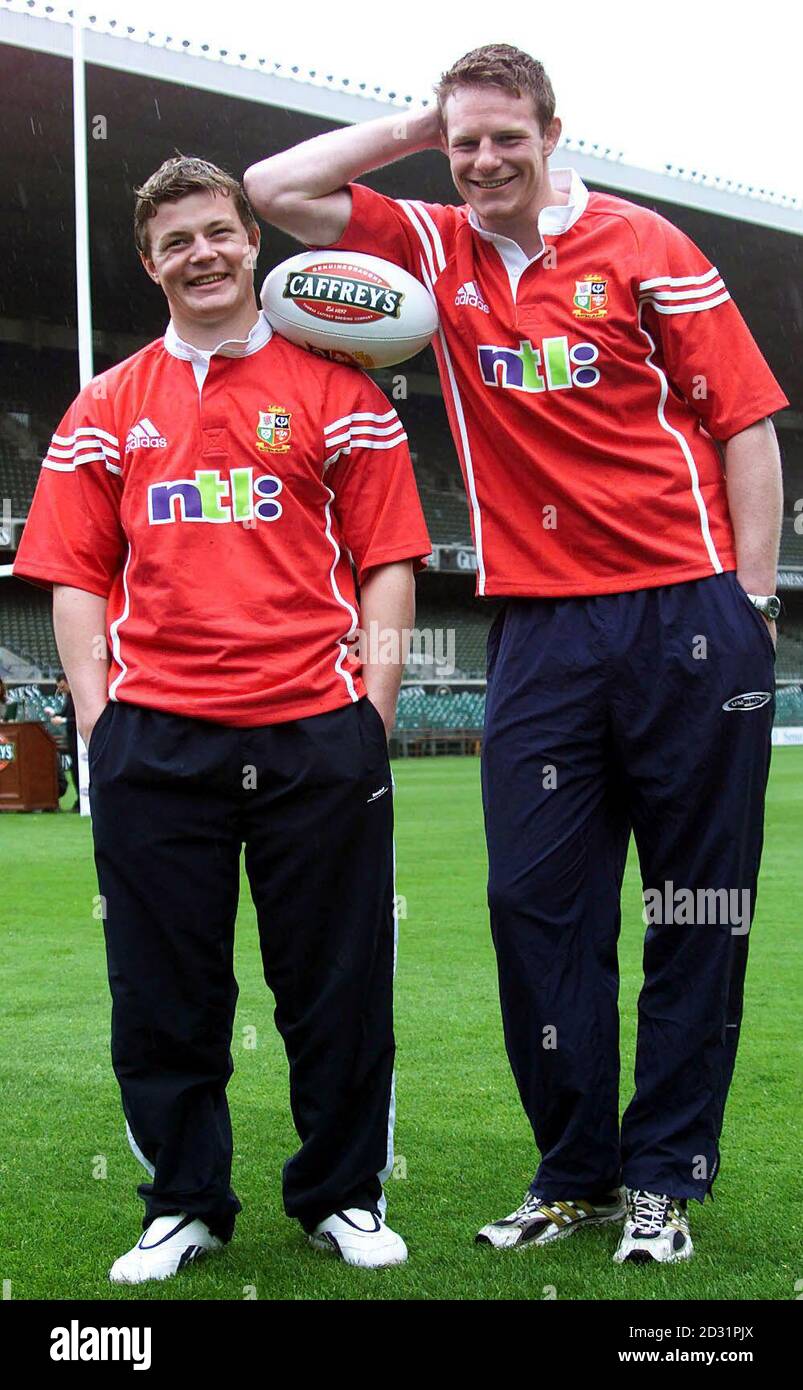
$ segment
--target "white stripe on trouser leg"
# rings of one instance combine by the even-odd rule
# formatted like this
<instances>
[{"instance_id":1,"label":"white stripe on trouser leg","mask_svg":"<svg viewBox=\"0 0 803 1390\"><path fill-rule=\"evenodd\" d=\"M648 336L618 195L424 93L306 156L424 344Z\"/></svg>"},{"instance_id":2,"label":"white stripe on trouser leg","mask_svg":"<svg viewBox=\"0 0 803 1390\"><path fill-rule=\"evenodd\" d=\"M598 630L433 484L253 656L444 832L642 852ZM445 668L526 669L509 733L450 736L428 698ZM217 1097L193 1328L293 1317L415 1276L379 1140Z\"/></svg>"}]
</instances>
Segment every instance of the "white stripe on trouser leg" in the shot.
<instances>
[{"instance_id":1,"label":"white stripe on trouser leg","mask_svg":"<svg viewBox=\"0 0 803 1390\"><path fill-rule=\"evenodd\" d=\"M135 1157L143 1166L152 1179L155 1175L155 1168L146 1158L139 1147L134 1136L127 1119L126 1120L126 1131L129 1144Z\"/></svg>"},{"instance_id":2,"label":"white stripe on trouser leg","mask_svg":"<svg viewBox=\"0 0 803 1390\"><path fill-rule=\"evenodd\" d=\"M392 1074L388 1118L387 1148L385 1166L378 1175L380 1183L384 1185L392 1173L394 1165L394 1133L396 1106L395 1083L395 1067ZM396 890L396 857L394 836L393 843L393 903L394 937L393 976L395 981L398 941L398 916ZM378 1208L383 1220L386 1214L387 1202L383 1189L378 1202ZM395 790L395 782L391 773L392 795Z\"/></svg>"}]
</instances>

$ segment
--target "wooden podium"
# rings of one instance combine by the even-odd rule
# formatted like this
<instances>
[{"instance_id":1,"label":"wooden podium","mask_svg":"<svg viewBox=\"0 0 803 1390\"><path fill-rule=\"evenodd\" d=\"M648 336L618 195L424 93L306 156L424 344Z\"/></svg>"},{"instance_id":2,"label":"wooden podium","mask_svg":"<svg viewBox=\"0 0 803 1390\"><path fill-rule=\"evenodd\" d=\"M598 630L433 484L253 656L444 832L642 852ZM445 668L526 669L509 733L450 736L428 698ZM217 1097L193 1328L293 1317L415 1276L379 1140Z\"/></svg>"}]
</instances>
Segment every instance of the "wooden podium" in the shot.
<instances>
[{"instance_id":1,"label":"wooden podium","mask_svg":"<svg viewBox=\"0 0 803 1390\"><path fill-rule=\"evenodd\" d=\"M37 722L0 723L0 811L17 811L56 810L58 806L57 746L52 736Z\"/></svg>"}]
</instances>

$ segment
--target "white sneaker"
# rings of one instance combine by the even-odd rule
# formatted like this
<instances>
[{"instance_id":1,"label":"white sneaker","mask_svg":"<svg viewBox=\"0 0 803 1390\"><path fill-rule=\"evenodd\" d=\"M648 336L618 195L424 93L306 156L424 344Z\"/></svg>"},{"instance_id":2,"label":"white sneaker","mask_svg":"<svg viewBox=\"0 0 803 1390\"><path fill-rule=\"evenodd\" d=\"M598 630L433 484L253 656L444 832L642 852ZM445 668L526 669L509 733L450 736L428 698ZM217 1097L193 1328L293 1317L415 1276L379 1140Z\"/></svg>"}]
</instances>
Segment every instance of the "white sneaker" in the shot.
<instances>
[{"instance_id":1,"label":"white sneaker","mask_svg":"<svg viewBox=\"0 0 803 1390\"><path fill-rule=\"evenodd\" d=\"M336 1212L321 1222L309 1236L309 1242L315 1249L335 1253L348 1264L366 1268L375 1268L404 1263L409 1255L403 1238L387 1227L376 1212L356 1208Z\"/></svg>"},{"instance_id":2,"label":"white sneaker","mask_svg":"<svg viewBox=\"0 0 803 1390\"><path fill-rule=\"evenodd\" d=\"M142 1235L136 1246L115 1261L108 1276L112 1283L132 1285L151 1280L164 1280L174 1275L188 1264L207 1253L220 1250L224 1242L211 1234L203 1220L180 1214L157 1217Z\"/></svg>"},{"instance_id":3,"label":"white sneaker","mask_svg":"<svg viewBox=\"0 0 803 1390\"><path fill-rule=\"evenodd\" d=\"M613 1259L618 1263L678 1262L692 1258L693 1248L686 1210L687 1200L641 1190L629 1190L628 1195L628 1211L622 1235Z\"/></svg>"},{"instance_id":4,"label":"white sneaker","mask_svg":"<svg viewBox=\"0 0 803 1390\"><path fill-rule=\"evenodd\" d=\"M506 1217L484 1226L475 1237L475 1243L490 1245L498 1249L521 1248L530 1245L544 1245L568 1236L581 1227L621 1220L626 1212L624 1189L616 1189L600 1200L594 1202L583 1198L549 1201L528 1191L520 1206Z\"/></svg>"}]
</instances>

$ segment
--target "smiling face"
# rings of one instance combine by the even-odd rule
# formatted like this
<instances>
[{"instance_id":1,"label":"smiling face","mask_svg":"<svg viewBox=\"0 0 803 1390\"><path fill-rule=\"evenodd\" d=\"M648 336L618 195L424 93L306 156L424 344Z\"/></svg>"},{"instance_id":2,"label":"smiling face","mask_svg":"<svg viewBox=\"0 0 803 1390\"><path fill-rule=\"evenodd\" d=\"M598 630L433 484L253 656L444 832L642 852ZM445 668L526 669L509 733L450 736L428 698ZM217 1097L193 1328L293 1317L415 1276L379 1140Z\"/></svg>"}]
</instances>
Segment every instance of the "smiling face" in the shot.
<instances>
[{"instance_id":1,"label":"smiling face","mask_svg":"<svg viewBox=\"0 0 803 1390\"><path fill-rule=\"evenodd\" d=\"M161 203L148 223L148 253L141 257L148 275L164 289L177 333L197 346L212 346L228 337L245 337L257 314L253 275L259 244L259 230L245 228L230 195L202 190L179 199ZM214 341L202 341L210 336Z\"/></svg>"},{"instance_id":2,"label":"smiling face","mask_svg":"<svg viewBox=\"0 0 803 1390\"><path fill-rule=\"evenodd\" d=\"M537 222L538 212L551 200L547 159L558 144L561 122L555 117L542 134L532 99L528 94L520 96L504 88L484 85L456 87L447 98L444 108L446 126L445 144L456 189L478 215L481 226L488 230L511 236L524 224Z\"/></svg>"}]
</instances>

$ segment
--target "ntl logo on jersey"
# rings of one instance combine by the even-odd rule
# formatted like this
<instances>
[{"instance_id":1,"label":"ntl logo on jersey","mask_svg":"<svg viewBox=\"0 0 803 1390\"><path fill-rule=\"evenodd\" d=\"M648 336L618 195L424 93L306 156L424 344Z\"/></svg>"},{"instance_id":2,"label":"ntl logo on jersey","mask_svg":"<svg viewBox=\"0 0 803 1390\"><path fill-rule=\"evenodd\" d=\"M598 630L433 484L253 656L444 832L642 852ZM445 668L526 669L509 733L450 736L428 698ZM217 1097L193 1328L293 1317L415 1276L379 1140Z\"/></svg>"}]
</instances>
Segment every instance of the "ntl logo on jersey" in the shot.
<instances>
[{"instance_id":1,"label":"ntl logo on jersey","mask_svg":"<svg viewBox=\"0 0 803 1390\"><path fill-rule=\"evenodd\" d=\"M492 345L479 345L477 350L482 378L486 385L533 393L577 387L587 388L595 386L600 378L600 371L592 365L600 355L596 346L587 342L578 343L570 348L567 337L543 338L540 349L528 340L521 340L518 350Z\"/></svg>"},{"instance_id":2,"label":"ntl logo on jersey","mask_svg":"<svg viewBox=\"0 0 803 1390\"><path fill-rule=\"evenodd\" d=\"M169 524L177 521L220 523L233 522L248 523L258 520L273 522L282 515L282 506L276 499L282 488L281 479L269 474L261 474L255 480L253 467L231 468L228 478L223 478L218 470L196 470L194 478L150 484L148 491L148 518L151 525Z\"/></svg>"}]
</instances>

